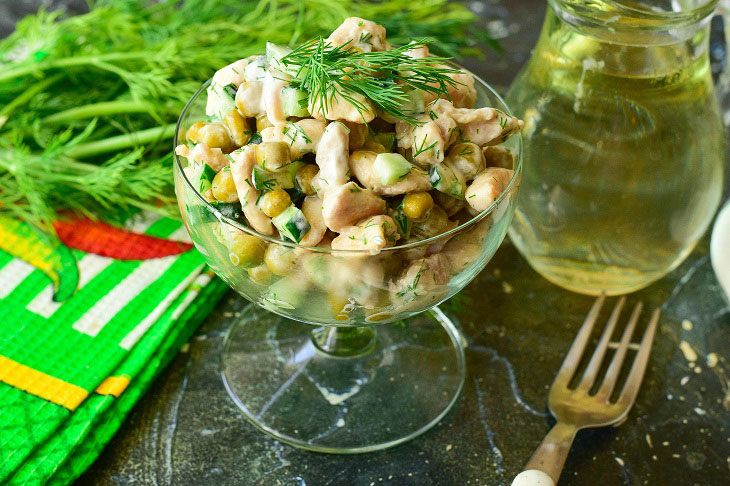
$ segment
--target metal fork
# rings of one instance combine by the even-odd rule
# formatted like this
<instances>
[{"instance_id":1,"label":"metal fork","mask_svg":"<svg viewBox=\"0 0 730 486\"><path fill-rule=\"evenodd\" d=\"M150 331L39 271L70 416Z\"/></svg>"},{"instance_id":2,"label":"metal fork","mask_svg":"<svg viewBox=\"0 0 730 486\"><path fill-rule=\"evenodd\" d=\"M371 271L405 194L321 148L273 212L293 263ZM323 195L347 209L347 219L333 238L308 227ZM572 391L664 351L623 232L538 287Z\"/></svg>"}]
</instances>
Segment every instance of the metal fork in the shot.
<instances>
[{"instance_id":1,"label":"metal fork","mask_svg":"<svg viewBox=\"0 0 730 486\"><path fill-rule=\"evenodd\" d=\"M647 364L660 313L659 309L654 310L640 343L638 350L623 388L615 401L609 401L617 382L630 342L643 307L641 302L636 304L604 377L597 377L611 338L625 303L624 296L617 302L586 368L576 387L572 390L569 385L574 377L605 299L605 295L601 295L594 303L563 362L551 387L549 395L549 409L558 421L549 432L526 465L525 470L514 479L513 486L549 486L557 483L576 433L583 428L600 427L620 424L625 420L637 396ZM595 386L599 386L597 392L590 393Z\"/></svg>"}]
</instances>

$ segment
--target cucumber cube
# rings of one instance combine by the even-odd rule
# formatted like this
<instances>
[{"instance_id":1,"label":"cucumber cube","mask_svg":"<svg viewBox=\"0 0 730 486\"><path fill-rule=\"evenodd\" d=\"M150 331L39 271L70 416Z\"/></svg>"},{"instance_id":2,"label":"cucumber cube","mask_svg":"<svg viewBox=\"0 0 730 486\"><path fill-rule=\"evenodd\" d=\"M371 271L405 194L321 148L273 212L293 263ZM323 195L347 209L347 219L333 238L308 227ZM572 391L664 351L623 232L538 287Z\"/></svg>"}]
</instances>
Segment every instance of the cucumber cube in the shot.
<instances>
[{"instance_id":1,"label":"cucumber cube","mask_svg":"<svg viewBox=\"0 0 730 486\"><path fill-rule=\"evenodd\" d=\"M220 120L224 120L226 115L232 110L236 109L235 100L237 89L232 83L221 88L218 94L218 103L216 111L216 114Z\"/></svg>"},{"instance_id":2,"label":"cucumber cube","mask_svg":"<svg viewBox=\"0 0 730 486\"><path fill-rule=\"evenodd\" d=\"M311 226L301 210L294 205L291 205L280 214L272 219L274 226L278 229L281 236L297 243L299 243L306 233L310 230Z\"/></svg>"},{"instance_id":3,"label":"cucumber cube","mask_svg":"<svg viewBox=\"0 0 730 486\"><path fill-rule=\"evenodd\" d=\"M283 112L286 117L309 117L310 115L308 108L308 94L305 90L291 87L288 87L283 89L281 93L282 107Z\"/></svg>"},{"instance_id":4,"label":"cucumber cube","mask_svg":"<svg viewBox=\"0 0 730 486\"><path fill-rule=\"evenodd\" d=\"M404 101L401 106L401 110L408 115L416 115L425 113L425 103L424 92L421 90L412 88L408 88L403 91L407 98L407 101Z\"/></svg>"},{"instance_id":5,"label":"cucumber cube","mask_svg":"<svg viewBox=\"0 0 730 486\"><path fill-rule=\"evenodd\" d=\"M260 191L271 191L277 188L290 189L294 187L294 176L289 171L271 172L263 169L258 166L254 166L252 170L252 181L254 188Z\"/></svg>"},{"instance_id":6,"label":"cucumber cube","mask_svg":"<svg viewBox=\"0 0 730 486\"><path fill-rule=\"evenodd\" d=\"M383 185L387 185L395 183L407 176L410 172L413 166L410 162L401 155L396 153L382 153L377 155L374 164L374 169L380 180Z\"/></svg>"},{"instance_id":7,"label":"cucumber cube","mask_svg":"<svg viewBox=\"0 0 730 486\"><path fill-rule=\"evenodd\" d=\"M236 221L240 223L246 223L242 212L242 208L240 202L232 203L228 203L217 201L210 203L216 209L217 209L220 214L225 217Z\"/></svg>"},{"instance_id":8,"label":"cucumber cube","mask_svg":"<svg viewBox=\"0 0 730 486\"><path fill-rule=\"evenodd\" d=\"M316 254L305 260L305 264L303 266L304 270L312 281L321 287L326 288L330 285L332 280L329 260L329 256L320 254Z\"/></svg>"},{"instance_id":9,"label":"cucumber cube","mask_svg":"<svg viewBox=\"0 0 730 486\"><path fill-rule=\"evenodd\" d=\"M212 207L216 209L220 215L238 222L242 224L246 224L242 211L241 203L227 203L218 201L214 201L209 203ZM215 223L219 221L215 213L206 206L200 205L194 205L194 213L190 216L194 216L194 224L211 223Z\"/></svg>"},{"instance_id":10,"label":"cucumber cube","mask_svg":"<svg viewBox=\"0 0 730 486\"><path fill-rule=\"evenodd\" d=\"M272 284L264 295L262 295L262 305L267 308L272 308L276 311L276 308L293 309L301 305L306 293L306 287L298 280L295 278L285 277Z\"/></svg>"},{"instance_id":11,"label":"cucumber cube","mask_svg":"<svg viewBox=\"0 0 730 486\"><path fill-rule=\"evenodd\" d=\"M410 236L412 226L412 222L405 214L403 208L403 202L399 206L392 210L390 214L397 226L397 230L400 235L402 239L408 239Z\"/></svg>"},{"instance_id":12,"label":"cucumber cube","mask_svg":"<svg viewBox=\"0 0 730 486\"><path fill-rule=\"evenodd\" d=\"M202 169L200 174L199 185L199 192L202 194L212 187L212 182L216 174L215 170L210 166L206 163L202 163Z\"/></svg>"},{"instance_id":13,"label":"cucumber cube","mask_svg":"<svg viewBox=\"0 0 730 486\"><path fill-rule=\"evenodd\" d=\"M442 163L432 167L429 172L429 177L432 187L441 192L457 198L464 199L464 195L466 187L463 175L459 171L454 169L447 162Z\"/></svg>"},{"instance_id":14,"label":"cucumber cube","mask_svg":"<svg viewBox=\"0 0 730 486\"><path fill-rule=\"evenodd\" d=\"M277 45L267 41L266 48L266 64L270 67L289 74L293 76L296 74L296 69L287 67L281 60L283 58L293 50L288 47Z\"/></svg>"}]
</instances>

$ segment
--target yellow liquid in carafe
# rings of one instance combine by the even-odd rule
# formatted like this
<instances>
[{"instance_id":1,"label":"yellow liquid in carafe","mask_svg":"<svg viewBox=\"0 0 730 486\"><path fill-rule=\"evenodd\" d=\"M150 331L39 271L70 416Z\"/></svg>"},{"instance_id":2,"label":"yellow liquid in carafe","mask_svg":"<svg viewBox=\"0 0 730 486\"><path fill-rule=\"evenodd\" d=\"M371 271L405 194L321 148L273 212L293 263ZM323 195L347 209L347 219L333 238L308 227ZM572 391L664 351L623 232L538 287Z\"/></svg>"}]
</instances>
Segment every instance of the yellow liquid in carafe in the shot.
<instances>
[{"instance_id":1,"label":"yellow liquid in carafe","mask_svg":"<svg viewBox=\"0 0 730 486\"><path fill-rule=\"evenodd\" d=\"M525 122L524 170L517 211L509 235L537 272L565 288L584 293L622 294L645 286L667 273L684 259L707 228L720 201L725 163L725 136L712 92L708 57L695 50L707 47L706 42L644 47L619 45L585 36L568 27L546 28L531 61L510 89L506 102Z\"/></svg>"}]
</instances>

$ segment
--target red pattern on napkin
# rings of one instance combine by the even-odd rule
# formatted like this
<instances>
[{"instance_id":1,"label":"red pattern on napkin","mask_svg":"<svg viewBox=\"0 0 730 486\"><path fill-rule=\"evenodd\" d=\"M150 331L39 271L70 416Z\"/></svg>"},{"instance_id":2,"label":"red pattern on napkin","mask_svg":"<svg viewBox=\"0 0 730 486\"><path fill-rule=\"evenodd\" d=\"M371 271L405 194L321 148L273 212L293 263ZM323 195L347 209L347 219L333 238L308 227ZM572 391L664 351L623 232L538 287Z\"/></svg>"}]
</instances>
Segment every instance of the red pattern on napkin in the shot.
<instances>
[{"instance_id":1,"label":"red pattern on napkin","mask_svg":"<svg viewBox=\"0 0 730 486\"><path fill-rule=\"evenodd\" d=\"M65 245L86 252L122 260L143 260L180 254L190 250L193 245L186 243L173 241L127 231L102 222L96 222L87 218L62 221L55 221L54 226L59 238Z\"/></svg>"}]
</instances>

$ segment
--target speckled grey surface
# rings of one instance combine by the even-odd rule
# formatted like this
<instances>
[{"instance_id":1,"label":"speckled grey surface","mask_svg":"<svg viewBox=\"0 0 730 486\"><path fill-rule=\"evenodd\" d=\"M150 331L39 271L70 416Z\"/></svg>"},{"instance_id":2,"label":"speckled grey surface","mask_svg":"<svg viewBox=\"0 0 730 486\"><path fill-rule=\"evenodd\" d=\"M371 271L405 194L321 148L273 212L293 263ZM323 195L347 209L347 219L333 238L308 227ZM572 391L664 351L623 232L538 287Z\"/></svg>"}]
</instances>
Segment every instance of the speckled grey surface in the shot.
<instances>
[{"instance_id":1,"label":"speckled grey surface","mask_svg":"<svg viewBox=\"0 0 730 486\"><path fill-rule=\"evenodd\" d=\"M463 293L473 302L457 316L469 341L467 386L455 409L436 428L410 443L383 452L354 456L332 456L301 451L272 440L246 422L225 391L218 372L223 333L248 303L231 293L141 401L91 469L77 483L84 485L126 484L349 485L508 485L553 422L546 412L547 389L593 298L571 294L545 281L532 270L507 241L486 269ZM663 309L662 321L642 390L627 423L618 428L580 432L561 478L561 485L730 485L730 310L711 271L706 238L681 267L657 284L629 297ZM466 63L489 82L505 87L528 56L538 34L545 6L541 0L483 0L469 3L502 38L507 51L503 58L489 52L485 61ZM679 347L681 340L689 343L700 356L692 367ZM13 11L10 2L0 2L0 10ZM718 361L706 358L712 352Z\"/></svg>"}]
</instances>

